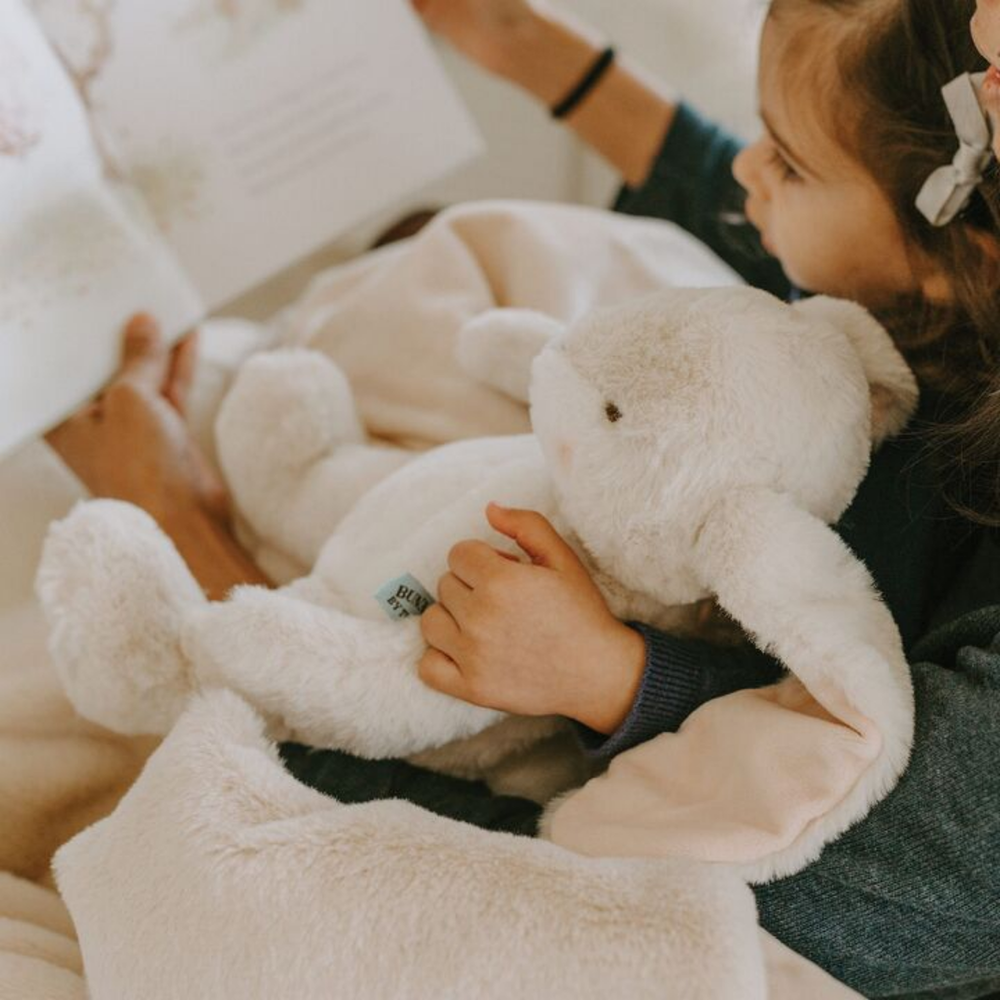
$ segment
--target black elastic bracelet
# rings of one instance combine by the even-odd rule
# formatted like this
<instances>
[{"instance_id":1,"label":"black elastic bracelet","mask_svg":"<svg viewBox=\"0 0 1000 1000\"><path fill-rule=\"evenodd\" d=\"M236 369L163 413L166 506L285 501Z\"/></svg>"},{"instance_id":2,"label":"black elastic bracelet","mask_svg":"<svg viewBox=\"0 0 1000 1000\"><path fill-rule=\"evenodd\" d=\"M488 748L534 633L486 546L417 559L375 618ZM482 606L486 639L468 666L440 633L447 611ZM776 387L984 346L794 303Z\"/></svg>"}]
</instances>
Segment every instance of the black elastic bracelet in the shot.
<instances>
[{"instance_id":1,"label":"black elastic bracelet","mask_svg":"<svg viewBox=\"0 0 1000 1000\"><path fill-rule=\"evenodd\" d=\"M552 107L551 113L554 118L559 119L566 117L572 110L578 106L602 78L613 62L616 54L614 47L608 46L600 54L578 83L574 87L562 100Z\"/></svg>"}]
</instances>

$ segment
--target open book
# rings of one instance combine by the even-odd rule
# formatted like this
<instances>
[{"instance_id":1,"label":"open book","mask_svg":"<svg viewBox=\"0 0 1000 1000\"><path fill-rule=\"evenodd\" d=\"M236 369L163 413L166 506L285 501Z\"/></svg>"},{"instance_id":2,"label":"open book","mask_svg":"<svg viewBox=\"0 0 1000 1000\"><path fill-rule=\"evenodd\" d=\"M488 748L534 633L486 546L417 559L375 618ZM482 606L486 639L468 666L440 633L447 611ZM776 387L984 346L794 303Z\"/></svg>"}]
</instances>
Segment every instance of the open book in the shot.
<instances>
[{"instance_id":1,"label":"open book","mask_svg":"<svg viewBox=\"0 0 1000 1000\"><path fill-rule=\"evenodd\" d=\"M62 419L106 381L117 364L122 323L140 308L156 315L173 339L202 316L478 153L480 137L443 74L408 0L35 0L0 0L0 455Z\"/></svg>"}]
</instances>

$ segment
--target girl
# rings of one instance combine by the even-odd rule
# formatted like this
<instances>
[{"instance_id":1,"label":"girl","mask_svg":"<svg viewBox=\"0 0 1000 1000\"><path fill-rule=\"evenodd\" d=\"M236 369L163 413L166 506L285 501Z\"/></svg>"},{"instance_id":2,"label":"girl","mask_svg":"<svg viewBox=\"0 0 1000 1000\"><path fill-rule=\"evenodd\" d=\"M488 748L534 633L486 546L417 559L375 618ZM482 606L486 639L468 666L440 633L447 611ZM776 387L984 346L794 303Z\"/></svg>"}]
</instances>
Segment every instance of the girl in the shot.
<instances>
[{"instance_id":1,"label":"girl","mask_svg":"<svg viewBox=\"0 0 1000 1000\"><path fill-rule=\"evenodd\" d=\"M705 241L753 283L788 296L796 287L857 298L889 323L924 385L920 432L883 447L839 531L872 572L898 622L911 658L917 701L917 736L911 768L893 794L803 873L756 890L761 921L775 936L868 997L986 997L1000 987L1000 686L1000 566L986 522L1000 521L993 430L999 426L994 380L1000 313L998 179L994 168L984 173L957 219L934 227L914 206L930 173L950 160L958 143L939 91L944 83L979 64L967 27L974 0L774 0L762 41L760 87L766 134L745 149L616 60L595 63L599 40L524 0L423 0L416 4L429 23L472 57L560 109L570 125L620 168L627 182L616 208L675 220ZM514 564L478 544L457 545L439 589L440 605L422 619L431 649L421 669L426 682L464 698L524 713L562 712L581 722L581 737L604 758L678 724L706 698L775 679L779 666L751 648L727 652L614 622L580 564L547 523L529 512L489 509L493 524L519 541L533 562ZM56 431L52 441L94 490L151 508L212 593L255 574L218 521L213 487L160 395L181 399L191 356L187 346L169 364L147 320L128 332L124 375L99 406ZM448 814L496 828L533 832L538 807L394 762L365 762L288 745L284 754L292 773L345 801L401 794ZM151 468L129 467L116 459L127 434L139 439ZM741 203L757 235L724 222Z\"/></svg>"}]
</instances>

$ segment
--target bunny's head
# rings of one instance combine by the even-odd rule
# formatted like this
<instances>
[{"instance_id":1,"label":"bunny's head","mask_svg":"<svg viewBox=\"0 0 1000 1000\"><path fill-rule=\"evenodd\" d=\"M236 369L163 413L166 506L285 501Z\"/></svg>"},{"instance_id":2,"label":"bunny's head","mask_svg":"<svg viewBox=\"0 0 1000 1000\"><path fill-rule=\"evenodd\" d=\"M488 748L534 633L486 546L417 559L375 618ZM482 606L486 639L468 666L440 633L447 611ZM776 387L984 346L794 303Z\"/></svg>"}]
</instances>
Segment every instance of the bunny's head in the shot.
<instances>
[{"instance_id":1,"label":"bunny's head","mask_svg":"<svg viewBox=\"0 0 1000 1000\"><path fill-rule=\"evenodd\" d=\"M759 486L790 497L800 508L831 524L849 505L866 471L873 445L903 427L915 408L917 393L914 378L882 327L857 305L820 298L790 306L757 289L667 290L641 300L588 314L545 348L534 361L530 394L532 419L570 524L600 567L627 584L667 603L688 603L707 595L693 555L698 534L712 508L735 490Z\"/></svg>"}]
</instances>

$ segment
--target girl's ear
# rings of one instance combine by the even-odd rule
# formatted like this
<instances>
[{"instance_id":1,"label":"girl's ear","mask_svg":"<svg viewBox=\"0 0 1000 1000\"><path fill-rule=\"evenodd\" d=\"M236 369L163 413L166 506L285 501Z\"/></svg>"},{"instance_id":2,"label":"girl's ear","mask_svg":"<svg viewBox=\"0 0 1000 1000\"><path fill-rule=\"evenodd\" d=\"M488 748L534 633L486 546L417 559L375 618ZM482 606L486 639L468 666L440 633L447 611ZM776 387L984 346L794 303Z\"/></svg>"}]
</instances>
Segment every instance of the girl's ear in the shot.
<instances>
[{"instance_id":1,"label":"girl's ear","mask_svg":"<svg viewBox=\"0 0 1000 1000\"><path fill-rule=\"evenodd\" d=\"M861 362L870 388L872 405L872 440L874 446L902 431L916 410L919 392L915 377L886 330L866 309L856 303L824 296L817 296L794 303L792 307L804 318L826 322L846 336L854 348Z\"/></svg>"}]
</instances>

